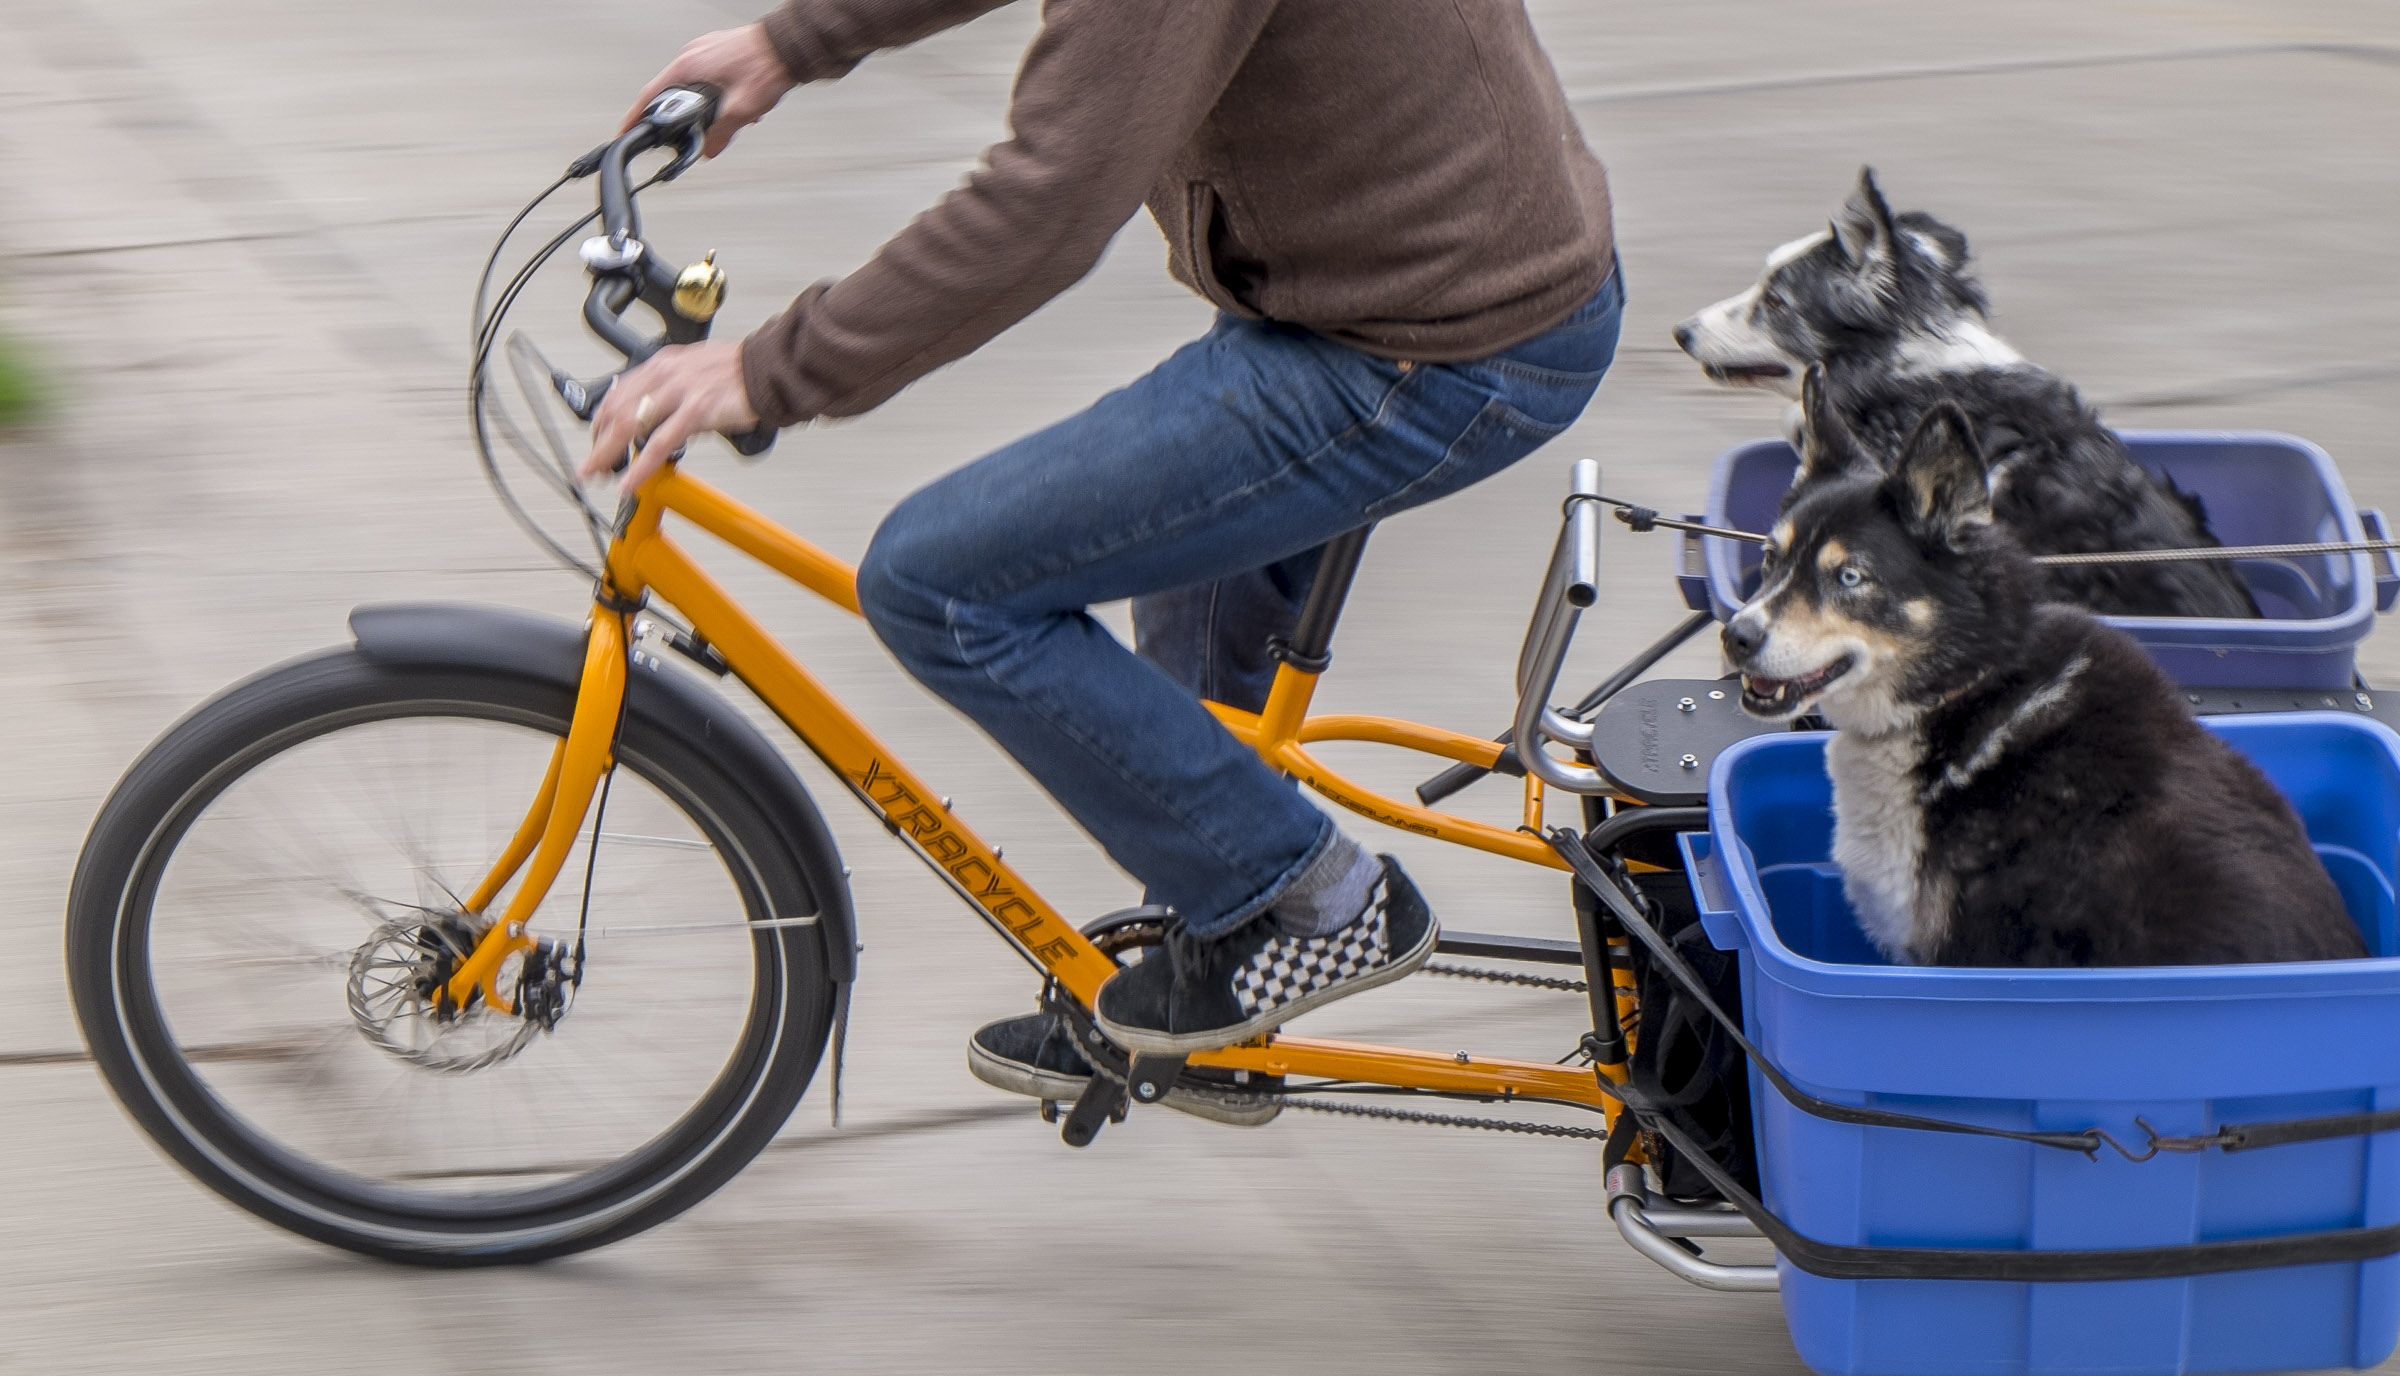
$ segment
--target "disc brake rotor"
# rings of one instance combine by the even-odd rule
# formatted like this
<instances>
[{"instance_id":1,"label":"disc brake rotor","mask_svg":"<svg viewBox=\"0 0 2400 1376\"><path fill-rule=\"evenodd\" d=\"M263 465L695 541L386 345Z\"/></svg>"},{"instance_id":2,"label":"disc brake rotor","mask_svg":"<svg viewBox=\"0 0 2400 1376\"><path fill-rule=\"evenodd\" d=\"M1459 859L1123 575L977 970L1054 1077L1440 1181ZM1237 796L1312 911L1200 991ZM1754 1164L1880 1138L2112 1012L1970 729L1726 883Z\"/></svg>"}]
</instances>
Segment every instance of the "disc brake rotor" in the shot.
<instances>
[{"instance_id":1,"label":"disc brake rotor","mask_svg":"<svg viewBox=\"0 0 2400 1376\"><path fill-rule=\"evenodd\" d=\"M415 917L378 926L351 956L347 988L348 1008L363 1038L398 1060L441 1074L463 1074L481 1070L516 1056L556 1019L525 1017L500 1011L473 995L465 1007L449 1007L442 993L449 979L483 934L480 926L463 917ZM497 982L504 987L523 984L522 956L510 956Z\"/></svg>"}]
</instances>

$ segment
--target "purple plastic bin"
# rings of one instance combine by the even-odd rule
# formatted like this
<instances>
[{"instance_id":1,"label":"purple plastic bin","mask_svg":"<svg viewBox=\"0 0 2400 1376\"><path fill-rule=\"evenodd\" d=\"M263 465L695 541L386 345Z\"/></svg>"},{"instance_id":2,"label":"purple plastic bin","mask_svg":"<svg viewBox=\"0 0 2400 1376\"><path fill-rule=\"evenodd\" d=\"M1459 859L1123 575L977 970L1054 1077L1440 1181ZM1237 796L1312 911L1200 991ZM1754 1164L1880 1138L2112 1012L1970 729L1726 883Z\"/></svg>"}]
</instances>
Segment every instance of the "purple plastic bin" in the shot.
<instances>
[{"instance_id":1,"label":"purple plastic bin","mask_svg":"<svg viewBox=\"0 0 2400 1376\"><path fill-rule=\"evenodd\" d=\"M2354 553L2238 561L2239 572L2266 615L2261 619L2110 617L2107 622L2133 635L2180 684L2198 687L2349 688L2353 685L2355 648L2400 593L2400 561ZM2330 457L2312 442L2279 433L2210 431L2120 431L2132 458L2198 496L2221 543L2242 545L2383 538L2386 528L2381 512L2356 510ZM1798 466L1797 456L1783 440L1768 438L1723 453L1714 465L1705 522L1754 532L1767 530ZM1715 537L1689 537L1678 551L1678 581L1689 604L1726 620L1757 588L1758 547Z\"/></svg>"}]
</instances>

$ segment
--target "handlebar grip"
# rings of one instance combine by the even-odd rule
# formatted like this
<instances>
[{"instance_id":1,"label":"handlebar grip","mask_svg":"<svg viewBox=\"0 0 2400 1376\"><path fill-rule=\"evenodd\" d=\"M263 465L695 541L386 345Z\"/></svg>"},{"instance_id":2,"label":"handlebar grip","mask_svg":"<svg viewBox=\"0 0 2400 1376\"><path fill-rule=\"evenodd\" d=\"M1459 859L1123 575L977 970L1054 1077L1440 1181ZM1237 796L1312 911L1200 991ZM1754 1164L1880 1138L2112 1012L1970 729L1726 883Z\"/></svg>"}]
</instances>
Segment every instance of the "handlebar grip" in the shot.
<instances>
[{"instance_id":1,"label":"handlebar grip","mask_svg":"<svg viewBox=\"0 0 2400 1376\"><path fill-rule=\"evenodd\" d=\"M1456 764L1420 784L1416 790L1420 802L1429 808L1490 774L1497 773L1513 777L1524 777L1525 771L1513 748L1514 730L1503 732L1494 740L1503 746L1499 761L1491 768L1465 763Z\"/></svg>"},{"instance_id":2,"label":"handlebar grip","mask_svg":"<svg viewBox=\"0 0 2400 1376\"><path fill-rule=\"evenodd\" d=\"M705 132L713 123L722 100L722 91L711 83L687 82L668 88L655 97L645 109L642 121L658 132L661 142L675 140L690 131Z\"/></svg>"},{"instance_id":3,"label":"handlebar grip","mask_svg":"<svg viewBox=\"0 0 2400 1376\"><path fill-rule=\"evenodd\" d=\"M747 457L757 457L763 455L775 444L779 431L770 424L763 423L754 429L738 435L726 435L722 436L737 454Z\"/></svg>"}]
</instances>

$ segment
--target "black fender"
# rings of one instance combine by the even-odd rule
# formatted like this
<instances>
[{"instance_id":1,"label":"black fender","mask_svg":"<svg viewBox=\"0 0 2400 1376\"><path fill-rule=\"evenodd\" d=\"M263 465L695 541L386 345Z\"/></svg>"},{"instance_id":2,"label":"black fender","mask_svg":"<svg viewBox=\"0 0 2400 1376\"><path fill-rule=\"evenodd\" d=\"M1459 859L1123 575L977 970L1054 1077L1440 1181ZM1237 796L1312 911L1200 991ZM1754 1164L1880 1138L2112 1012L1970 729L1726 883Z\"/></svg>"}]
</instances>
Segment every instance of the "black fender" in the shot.
<instances>
[{"instance_id":1,"label":"black fender","mask_svg":"<svg viewBox=\"0 0 2400 1376\"><path fill-rule=\"evenodd\" d=\"M644 654L633 659L628 679L627 712L721 763L783 834L792 867L761 876L778 917L815 916L831 978L846 984L854 978L858 945L854 912L836 844L813 798L786 759L732 704L692 676ZM389 603L358 606L348 620L358 651L376 662L497 672L573 690L582 678L588 628L562 618L499 606L457 603Z\"/></svg>"}]
</instances>

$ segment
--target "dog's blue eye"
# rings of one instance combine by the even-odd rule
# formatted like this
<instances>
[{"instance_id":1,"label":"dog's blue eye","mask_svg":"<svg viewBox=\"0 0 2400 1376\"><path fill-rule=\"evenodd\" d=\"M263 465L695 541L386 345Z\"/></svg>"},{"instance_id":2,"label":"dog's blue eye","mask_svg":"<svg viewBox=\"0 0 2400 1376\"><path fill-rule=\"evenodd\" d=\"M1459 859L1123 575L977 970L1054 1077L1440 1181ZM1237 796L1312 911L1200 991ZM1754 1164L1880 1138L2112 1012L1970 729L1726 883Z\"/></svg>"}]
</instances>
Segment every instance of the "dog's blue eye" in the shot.
<instances>
[{"instance_id":1,"label":"dog's blue eye","mask_svg":"<svg viewBox=\"0 0 2400 1376\"><path fill-rule=\"evenodd\" d=\"M1848 588L1855 588L1861 585L1864 580L1863 575L1857 568L1849 566L1843 566L1837 576L1841 586Z\"/></svg>"}]
</instances>

